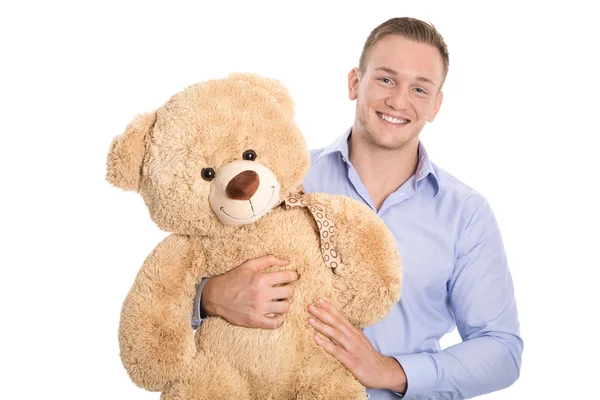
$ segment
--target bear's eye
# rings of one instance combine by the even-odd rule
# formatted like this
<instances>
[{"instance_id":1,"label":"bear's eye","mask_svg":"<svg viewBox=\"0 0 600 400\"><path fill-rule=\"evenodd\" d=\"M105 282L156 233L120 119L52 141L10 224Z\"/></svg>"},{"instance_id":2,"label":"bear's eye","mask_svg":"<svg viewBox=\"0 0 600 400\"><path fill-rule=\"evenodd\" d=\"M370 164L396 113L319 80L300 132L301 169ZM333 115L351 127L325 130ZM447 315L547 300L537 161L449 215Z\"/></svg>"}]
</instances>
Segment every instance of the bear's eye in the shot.
<instances>
[{"instance_id":1,"label":"bear's eye","mask_svg":"<svg viewBox=\"0 0 600 400\"><path fill-rule=\"evenodd\" d=\"M216 175L214 169L212 168L204 168L203 170L202 168L201 174L202 178L207 181L211 181L215 176Z\"/></svg>"},{"instance_id":2,"label":"bear's eye","mask_svg":"<svg viewBox=\"0 0 600 400\"><path fill-rule=\"evenodd\" d=\"M245 160L253 161L256 160L257 156L256 153L252 150L248 150L243 153L242 158Z\"/></svg>"}]
</instances>

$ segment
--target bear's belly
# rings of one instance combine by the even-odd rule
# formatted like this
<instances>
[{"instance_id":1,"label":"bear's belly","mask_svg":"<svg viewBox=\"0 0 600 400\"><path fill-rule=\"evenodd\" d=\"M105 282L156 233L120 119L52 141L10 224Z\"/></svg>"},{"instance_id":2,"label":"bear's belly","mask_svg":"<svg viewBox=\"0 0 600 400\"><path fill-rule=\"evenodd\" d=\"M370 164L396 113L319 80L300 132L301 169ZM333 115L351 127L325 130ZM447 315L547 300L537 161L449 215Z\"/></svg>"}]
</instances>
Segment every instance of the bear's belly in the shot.
<instances>
[{"instance_id":1,"label":"bear's belly","mask_svg":"<svg viewBox=\"0 0 600 400\"><path fill-rule=\"evenodd\" d=\"M331 299L333 273L324 263L320 247L320 239L315 222L307 211L295 209L269 215L255 223L255 227L240 231L223 240L203 240L207 267L205 276L212 276L224 273L250 259L270 255L289 260L290 264L285 267L275 267L265 270L294 270L300 275L295 285L295 291L290 303L290 310L285 316L283 325L276 329L259 329L234 326L219 317L206 318L196 334L196 340L199 351L204 353L207 358L217 360L216 365L227 362L249 379L252 387L268 385L288 385L304 367L301 363L306 362L306 355L322 353L324 358L330 357L312 340L315 330L306 323L309 316L307 305L314 302L317 296L324 296Z\"/></svg>"},{"instance_id":2,"label":"bear's belly","mask_svg":"<svg viewBox=\"0 0 600 400\"><path fill-rule=\"evenodd\" d=\"M276 329L259 329L234 326L219 317L211 317L206 319L198 330L196 338L197 348L210 359L218 360L217 364L224 363L232 365L245 376L255 376L261 379L276 378L286 371L294 370L300 343L298 339L298 333L289 325L290 317L285 321L282 326Z\"/></svg>"}]
</instances>

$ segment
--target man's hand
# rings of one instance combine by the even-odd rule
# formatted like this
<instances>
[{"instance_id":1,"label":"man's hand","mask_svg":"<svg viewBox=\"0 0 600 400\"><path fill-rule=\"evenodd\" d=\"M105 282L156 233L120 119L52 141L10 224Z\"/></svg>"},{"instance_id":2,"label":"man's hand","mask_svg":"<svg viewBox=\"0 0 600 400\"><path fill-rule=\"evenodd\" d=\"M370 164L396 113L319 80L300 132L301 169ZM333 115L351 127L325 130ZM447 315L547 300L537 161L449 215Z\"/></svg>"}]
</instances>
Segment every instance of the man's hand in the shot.
<instances>
[{"instance_id":1,"label":"man's hand","mask_svg":"<svg viewBox=\"0 0 600 400\"><path fill-rule=\"evenodd\" d=\"M291 298L294 292L294 282L299 278L295 271L283 271L266 273L261 271L271 266L283 266L288 265L289 261L279 259L273 256L265 256L260 258L248 260L236 268L222 275L213 277L207 281L202 293L201 304L202 309L208 316L221 316L233 325L255 328L275 329L283 323L285 313L289 311Z\"/></svg>"},{"instance_id":2,"label":"man's hand","mask_svg":"<svg viewBox=\"0 0 600 400\"><path fill-rule=\"evenodd\" d=\"M314 317L309 318L308 323L320 333L331 340L324 339L314 334L314 341L327 352L337 358L353 375L364 387L372 388L389 389L399 393L405 393L407 387L406 376L403 369L395 359L383 355L377 352L363 332L352 325L346 317L329 302L323 299L318 299L316 308L313 304L308 306L308 310Z\"/></svg>"}]
</instances>

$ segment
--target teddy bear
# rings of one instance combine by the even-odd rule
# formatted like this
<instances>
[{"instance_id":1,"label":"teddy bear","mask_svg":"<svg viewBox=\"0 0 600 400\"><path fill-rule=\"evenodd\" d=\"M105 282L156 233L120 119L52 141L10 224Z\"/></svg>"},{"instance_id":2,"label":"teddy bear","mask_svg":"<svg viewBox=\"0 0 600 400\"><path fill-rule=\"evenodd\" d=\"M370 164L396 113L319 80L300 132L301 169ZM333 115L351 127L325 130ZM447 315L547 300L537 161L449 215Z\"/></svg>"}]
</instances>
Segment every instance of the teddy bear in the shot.
<instances>
[{"instance_id":1,"label":"teddy bear","mask_svg":"<svg viewBox=\"0 0 600 400\"><path fill-rule=\"evenodd\" d=\"M369 326L384 317L399 299L402 285L402 264L395 239L381 219L367 206L346 196L303 192L302 182L310 166L310 155L304 138L294 121L294 103L287 88L278 80L248 73L232 73L225 77L195 83L176 94L155 111L137 115L111 143L107 159L106 179L114 186L141 194L153 222L168 234L145 259L122 305L118 334L121 361L134 384L149 391L160 391L162 400L191 399L280 399L366 399L365 389L341 363L314 342L315 329L308 325L307 306L320 296L326 298L357 327ZM271 254L291 261L287 266L273 266L265 271L292 270L299 274L289 311L277 329L263 329L234 326L221 317L207 317L196 331L190 323L197 286L203 278L225 273L248 260Z\"/></svg>"}]
</instances>

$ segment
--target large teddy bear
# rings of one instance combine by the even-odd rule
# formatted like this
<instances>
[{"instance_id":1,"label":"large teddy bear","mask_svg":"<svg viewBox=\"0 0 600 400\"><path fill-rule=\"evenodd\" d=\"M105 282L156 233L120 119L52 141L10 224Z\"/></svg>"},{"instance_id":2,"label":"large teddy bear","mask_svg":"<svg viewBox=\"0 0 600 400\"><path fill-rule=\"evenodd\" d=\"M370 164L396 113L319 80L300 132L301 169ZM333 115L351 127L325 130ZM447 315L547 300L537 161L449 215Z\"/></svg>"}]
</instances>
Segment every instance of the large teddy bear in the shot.
<instances>
[{"instance_id":1,"label":"large teddy bear","mask_svg":"<svg viewBox=\"0 0 600 400\"><path fill-rule=\"evenodd\" d=\"M161 399L276 399L366 399L365 388L335 359L313 341L314 329L307 324L307 305L321 295L330 300L357 327L369 326L383 317L399 299L402 281L401 263L394 237L373 211L361 203L344 196L302 192L302 183L311 162L304 138L293 121L294 106L288 91L277 81L252 74L232 74L225 78L198 83L180 92L155 111L138 115L111 144L107 161L107 181L120 188L140 192L155 223L170 234L147 256L123 304L119 330L120 356L133 383L148 390L162 392ZM295 270L299 275L291 305L282 325L276 329L256 329L234 326L219 317L208 317L195 332L190 323L197 284L204 278L222 274L250 259L270 254L292 261L285 267L272 267L266 270Z\"/></svg>"}]
</instances>

